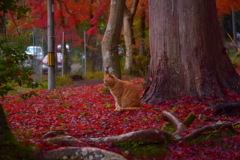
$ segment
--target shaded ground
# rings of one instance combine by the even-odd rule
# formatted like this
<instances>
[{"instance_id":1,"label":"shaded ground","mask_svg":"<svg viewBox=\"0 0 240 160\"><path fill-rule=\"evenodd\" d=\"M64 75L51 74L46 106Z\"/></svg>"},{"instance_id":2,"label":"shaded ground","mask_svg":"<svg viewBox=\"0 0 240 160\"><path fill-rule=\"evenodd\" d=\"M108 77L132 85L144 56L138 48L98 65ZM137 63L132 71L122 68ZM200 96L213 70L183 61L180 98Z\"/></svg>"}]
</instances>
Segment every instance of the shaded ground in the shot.
<instances>
[{"instance_id":1,"label":"shaded ground","mask_svg":"<svg viewBox=\"0 0 240 160\"><path fill-rule=\"evenodd\" d=\"M103 84L103 79L84 79L82 80L76 80L74 85L72 86L74 87L83 86L97 84Z\"/></svg>"},{"instance_id":2,"label":"shaded ground","mask_svg":"<svg viewBox=\"0 0 240 160\"><path fill-rule=\"evenodd\" d=\"M75 82L73 86L73 87L84 86L96 84L103 84L103 79L101 78L97 78L99 79L83 79L79 80L81 79L73 81ZM137 77L127 76L123 76L123 78L121 79L125 80L129 80Z\"/></svg>"}]
</instances>

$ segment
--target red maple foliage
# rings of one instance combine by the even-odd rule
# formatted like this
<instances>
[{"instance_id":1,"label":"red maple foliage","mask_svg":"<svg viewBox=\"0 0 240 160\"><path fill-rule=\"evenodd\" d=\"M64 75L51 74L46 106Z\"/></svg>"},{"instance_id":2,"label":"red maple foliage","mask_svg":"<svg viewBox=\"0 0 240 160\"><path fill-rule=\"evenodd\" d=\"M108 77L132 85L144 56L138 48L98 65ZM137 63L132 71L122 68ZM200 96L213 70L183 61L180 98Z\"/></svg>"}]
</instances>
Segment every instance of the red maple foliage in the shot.
<instances>
[{"instance_id":1,"label":"red maple foliage","mask_svg":"<svg viewBox=\"0 0 240 160\"><path fill-rule=\"evenodd\" d=\"M186 135L197 129L210 124L214 124L219 121L226 121L234 123L240 121L240 117L234 116L216 116L211 106L217 104L223 100L212 97L195 98L185 97L179 97L179 99L171 100L165 102L160 105L153 105L143 104L143 110L116 112L114 110L114 100L111 94L103 94L104 86L100 84L98 85L93 85L77 87L73 87L62 89L35 91L38 95L25 100L17 95L8 95L4 100L4 109L11 128L18 140L28 140L36 142L48 131L59 129L68 129L70 135L77 138L96 137L103 137L121 134L139 130L153 128L160 129L165 123L162 118L161 111L165 110L172 111L182 121L190 112L194 112L198 116L204 116L206 119L197 118L187 129L182 135ZM209 141L196 144L187 144L180 142L172 141L167 145L168 153L164 159L207 159L240 159L240 135L223 139L223 145ZM139 89L143 93L142 85L143 79L138 78L131 80ZM98 147L120 153L118 150L111 145L99 145ZM240 97L226 92L229 100L240 100ZM46 149L52 149L58 147L55 145L49 145ZM43 142L38 142L39 147L43 147ZM92 144L79 144L80 147Z\"/></svg>"},{"instance_id":2,"label":"red maple foliage","mask_svg":"<svg viewBox=\"0 0 240 160\"><path fill-rule=\"evenodd\" d=\"M94 26L94 27L90 29L85 33L90 36L96 34L96 33L98 30L97 26Z\"/></svg>"},{"instance_id":3,"label":"red maple foliage","mask_svg":"<svg viewBox=\"0 0 240 160\"><path fill-rule=\"evenodd\" d=\"M230 14L233 7L235 11L239 11L240 9L240 5L239 0L216 0L216 4L218 12L218 15L221 16L225 15L226 14Z\"/></svg>"}]
</instances>

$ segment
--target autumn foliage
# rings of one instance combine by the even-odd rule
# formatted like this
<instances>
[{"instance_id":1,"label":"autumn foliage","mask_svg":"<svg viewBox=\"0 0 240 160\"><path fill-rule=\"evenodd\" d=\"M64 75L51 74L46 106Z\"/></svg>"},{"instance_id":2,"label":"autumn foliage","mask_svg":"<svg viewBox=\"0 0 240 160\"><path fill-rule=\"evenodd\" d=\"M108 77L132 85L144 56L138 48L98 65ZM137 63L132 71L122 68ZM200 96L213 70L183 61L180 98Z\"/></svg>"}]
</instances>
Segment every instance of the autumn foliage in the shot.
<instances>
[{"instance_id":1,"label":"autumn foliage","mask_svg":"<svg viewBox=\"0 0 240 160\"><path fill-rule=\"evenodd\" d=\"M235 11L239 11L240 9L240 1L238 0L216 0L216 3L218 11L218 15L221 16L225 15L226 14L231 14L232 7Z\"/></svg>"},{"instance_id":2,"label":"autumn foliage","mask_svg":"<svg viewBox=\"0 0 240 160\"><path fill-rule=\"evenodd\" d=\"M185 136L202 127L222 122L229 122L233 124L239 123L240 119L239 115L216 115L214 106L227 100L239 102L240 97L225 90L227 99L222 99L214 97L205 97L197 98L183 97L173 100L169 100L159 105L153 105L143 104L143 109L134 111L114 112L114 100L111 94L103 94L104 87L101 83L97 85L93 85L51 90L34 91L38 96L34 95L27 99L24 98L24 93L16 94L10 94L4 99L2 99L3 107L12 130L17 139L23 144L37 144L44 152L55 148L64 147L62 144L50 144L43 140L42 136L51 131L58 130L64 130L67 134L79 139L114 136L120 135L134 131L150 129L161 129L167 122L163 120L162 111L165 110L175 114L182 122L190 113L194 113L197 117L193 122L180 136ZM55 25L56 40L61 39L62 31L67 32L67 39L73 41L74 45L82 45L83 41L82 34L82 28L88 28L87 35L91 36L99 32L106 23L109 1L101 0L97 1L79 0L67 0L63 1L56 1L55 6ZM167 150L163 158L167 160L174 159L240 159L240 138L239 134L232 136L223 135L223 139L210 139L220 132L207 132L208 137L199 142L195 142L190 144L180 141L171 140L166 146ZM46 0L26 0L23 5L31 6L32 10L27 13L27 16L22 18L21 20L17 19L17 14L7 14L9 21L7 25L8 29L7 35L15 34L17 30L27 30L31 31L35 26L46 35L45 31L47 27L47 15ZM219 16L230 13L232 5L238 11L240 8L240 2L233 0L216 0L218 9ZM124 155L127 159L133 158L125 152L121 151L112 144L96 144L83 142L76 145L79 147L97 147L118 153ZM144 89L143 84L145 83L143 79L138 78L131 80L139 89L143 93ZM147 0L142 0L140 3L140 8L137 12L137 17L147 9ZM235 125L237 131L240 132L239 125ZM145 22L148 23L148 17Z\"/></svg>"}]
</instances>

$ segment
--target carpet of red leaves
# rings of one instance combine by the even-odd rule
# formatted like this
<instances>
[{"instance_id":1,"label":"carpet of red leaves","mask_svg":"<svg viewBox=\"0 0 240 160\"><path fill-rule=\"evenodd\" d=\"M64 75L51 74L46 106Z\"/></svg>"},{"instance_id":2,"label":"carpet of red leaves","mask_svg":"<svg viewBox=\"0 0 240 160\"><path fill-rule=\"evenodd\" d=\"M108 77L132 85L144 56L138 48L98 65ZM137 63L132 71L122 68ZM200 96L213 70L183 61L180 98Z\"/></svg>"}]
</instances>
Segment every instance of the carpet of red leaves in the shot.
<instances>
[{"instance_id":1,"label":"carpet of red leaves","mask_svg":"<svg viewBox=\"0 0 240 160\"><path fill-rule=\"evenodd\" d=\"M151 105L143 104L143 110L114 112L114 100L111 94L103 94L104 86L100 84L94 85L73 87L62 89L35 91L39 96L33 96L25 101L18 95L9 95L5 98L3 107L6 112L7 118L13 132L18 140L35 140L40 139L42 135L49 131L59 129L69 129L69 134L77 138L90 137L103 137L113 135L117 135L133 131L152 128L160 129L166 122L162 119L161 112L162 110L174 111L174 114L182 121L190 112L194 112L198 116L203 115L207 120L201 120L197 118L187 129L182 135L186 135L197 129L210 124L214 124L220 121L225 121L235 123L240 121L240 117L234 116L218 116L214 115L214 110L209 107L218 104L222 99L210 98L195 98L183 97L176 100L168 101L159 105ZM168 160L177 159L191 160L198 159L211 160L209 159L227 160L240 159L240 135L236 135L232 137L223 139L223 146L214 142L205 142L188 145L181 142L172 141L167 145L168 153L164 159ZM142 85L144 81L139 78L131 80L143 93ZM228 98L231 100L240 100L240 97L229 93ZM105 149L116 151L110 146L104 146Z\"/></svg>"}]
</instances>

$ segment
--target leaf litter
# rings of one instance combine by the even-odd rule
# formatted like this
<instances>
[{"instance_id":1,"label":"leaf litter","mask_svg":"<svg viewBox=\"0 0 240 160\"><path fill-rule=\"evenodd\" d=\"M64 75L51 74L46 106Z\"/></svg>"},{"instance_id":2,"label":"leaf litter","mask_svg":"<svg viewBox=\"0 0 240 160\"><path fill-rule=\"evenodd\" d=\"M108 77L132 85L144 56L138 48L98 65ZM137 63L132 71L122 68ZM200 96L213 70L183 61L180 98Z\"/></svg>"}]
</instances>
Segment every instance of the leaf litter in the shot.
<instances>
[{"instance_id":1,"label":"leaf litter","mask_svg":"<svg viewBox=\"0 0 240 160\"><path fill-rule=\"evenodd\" d=\"M210 124L214 124L220 121L225 121L235 123L240 121L240 116L228 116L224 115L216 116L211 106L215 105L224 100L211 97L196 98L184 97L167 101L159 105L153 105L143 104L143 110L116 112L114 110L114 100L111 94L103 94L104 86L100 84L85 86L75 87L60 89L35 91L37 95L25 100L21 100L21 96L17 95L9 95L5 98L3 107L10 125L11 129L19 141L29 140L29 143L39 139L47 132L52 130L67 129L68 134L76 138L85 138L102 137L118 135L134 131L153 128L160 129L166 123L162 118L161 111L166 110L174 113L179 119L183 121L191 111L198 117L182 135L186 135L195 130ZM238 133L237 135L224 139L225 146L220 145L213 142L202 142L198 144L185 144L181 142L171 141L167 146L169 152L165 159L240 159L240 137ZM142 78L136 78L131 81L138 87L142 94L144 90L142 86L143 82ZM240 100L239 96L232 94L228 94L228 100ZM100 147L117 152L110 144L108 147L99 145ZM50 146L48 149L54 148L54 146Z\"/></svg>"}]
</instances>

